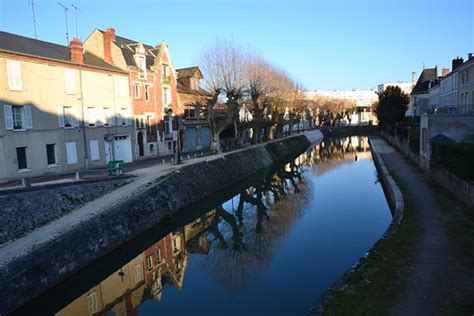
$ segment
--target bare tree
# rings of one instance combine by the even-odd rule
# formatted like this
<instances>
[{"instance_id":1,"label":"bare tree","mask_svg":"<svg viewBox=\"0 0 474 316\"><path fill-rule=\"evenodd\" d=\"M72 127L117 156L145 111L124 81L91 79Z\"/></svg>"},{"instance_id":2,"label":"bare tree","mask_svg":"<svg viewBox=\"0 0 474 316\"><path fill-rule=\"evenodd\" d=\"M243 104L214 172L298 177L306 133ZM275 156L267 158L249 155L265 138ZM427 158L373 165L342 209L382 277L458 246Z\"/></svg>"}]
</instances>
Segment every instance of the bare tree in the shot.
<instances>
[{"instance_id":1,"label":"bare tree","mask_svg":"<svg viewBox=\"0 0 474 316\"><path fill-rule=\"evenodd\" d=\"M220 133L230 125L234 125L235 130L237 130L238 116L238 112L242 99L246 85L243 73L246 68L246 60L242 49L239 45L232 41L226 41L217 39L214 43L205 49L201 55L200 60L200 67L204 75L204 83L211 96L208 101L207 106L208 119L210 125L212 138L211 143L211 152L215 153L220 152ZM223 107L219 108L220 104Z\"/></svg>"}]
</instances>

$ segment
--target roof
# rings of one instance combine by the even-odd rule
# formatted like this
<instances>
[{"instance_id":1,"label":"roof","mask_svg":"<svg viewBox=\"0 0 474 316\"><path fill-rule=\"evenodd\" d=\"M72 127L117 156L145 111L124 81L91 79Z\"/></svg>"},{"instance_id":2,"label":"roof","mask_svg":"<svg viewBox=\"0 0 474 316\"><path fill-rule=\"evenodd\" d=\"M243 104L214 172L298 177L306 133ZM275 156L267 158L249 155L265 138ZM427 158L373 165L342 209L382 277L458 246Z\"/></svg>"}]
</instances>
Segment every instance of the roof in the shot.
<instances>
[{"instance_id":1,"label":"roof","mask_svg":"<svg viewBox=\"0 0 474 316\"><path fill-rule=\"evenodd\" d=\"M193 94L199 96L208 96L209 94L208 92L203 89L196 90L192 89L182 82L183 81L177 80L177 91L178 93Z\"/></svg>"},{"instance_id":2,"label":"roof","mask_svg":"<svg viewBox=\"0 0 474 316\"><path fill-rule=\"evenodd\" d=\"M146 66L148 70L153 66L155 58L159 52L159 46L156 48L151 45L145 44L138 41L115 35L115 39L114 43L121 49L126 63L128 66L132 66L137 67L137 65L134 57L135 53L135 47L140 43L142 44L145 50L146 62ZM103 34L107 32L99 29L97 30Z\"/></svg>"},{"instance_id":3,"label":"roof","mask_svg":"<svg viewBox=\"0 0 474 316\"><path fill-rule=\"evenodd\" d=\"M203 78L202 72L201 72L199 67L197 66L193 66L191 67L176 69L176 70L178 73L178 78L184 78L193 77L197 74L199 79Z\"/></svg>"},{"instance_id":4,"label":"roof","mask_svg":"<svg viewBox=\"0 0 474 316\"><path fill-rule=\"evenodd\" d=\"M415 86L412 91L412 94L424 93L428 91L429 89L429 82L432 81L437 80L438 77L437 72L437 66L433 67L435 68L428 68L423 70Z\"/></svg>"},{"instance_id":5,"label":"roof","mask_svg":"<svg viewBox=\"0 0 474 316\"><path fill-rule=\"evenodd\" d=\"M49 59L64 61L73 63L70 58L70 48L67 46L56 44L14 34L0 31L0 51L2 50L12 52ZM84 64L90 66L103 68L115 71L123 72L122 70L107 63L100 58L91 53L86 51L84 54Z\"/></svg>"}]
</instances>

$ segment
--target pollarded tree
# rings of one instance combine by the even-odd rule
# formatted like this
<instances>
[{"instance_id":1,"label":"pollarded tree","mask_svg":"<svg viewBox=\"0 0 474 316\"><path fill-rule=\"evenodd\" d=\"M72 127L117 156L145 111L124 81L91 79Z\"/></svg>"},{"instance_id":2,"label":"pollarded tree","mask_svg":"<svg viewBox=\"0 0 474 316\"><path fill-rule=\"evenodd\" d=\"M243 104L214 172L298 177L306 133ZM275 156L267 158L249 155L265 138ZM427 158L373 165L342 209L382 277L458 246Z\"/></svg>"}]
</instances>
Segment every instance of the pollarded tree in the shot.
<instances>
[{"instance_id":1,"label":"pollarded tree","mask_svg":"<svg viewBox=\"0 0 474 316\"><path fill-rule=\"evenodd\" d=\"M238 115L239 108L246 86L244 73L247 61L240 46L231 41L216 40L213 44L206 48L202 53L200 57L200 67L204 75L204 83L211 96L207 102L207 106L208 119L211 131L211 152L220 152L220 133L230 125L234 125L235 131L237 131ZM221 104L223 109L216 108Z\"/></svg>"},{"instance_id":2,"label":"pollarded tree","mask_svg":"<svg viewBox=\"0 0 474 316\"><path fill-rule=\"evenodd\" d=\"M375 110L380 125L387 125L394 124L403 120L406 112L409 101L408 95L403 92L398 86L388 86L383 92L378 95L379 100Z\"/></svg>"}]
</instances>

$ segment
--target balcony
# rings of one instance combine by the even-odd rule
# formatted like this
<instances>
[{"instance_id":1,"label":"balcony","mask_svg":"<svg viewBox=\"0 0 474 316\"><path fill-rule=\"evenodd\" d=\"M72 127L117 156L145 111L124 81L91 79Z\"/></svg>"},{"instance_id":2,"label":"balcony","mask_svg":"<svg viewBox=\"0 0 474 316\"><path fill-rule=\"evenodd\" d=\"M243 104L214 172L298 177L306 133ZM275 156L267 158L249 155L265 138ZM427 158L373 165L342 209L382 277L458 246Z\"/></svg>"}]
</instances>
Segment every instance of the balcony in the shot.
<instances>
[{"instance_id":1,"label":"balcony","mask_svg":"<svg viewBox=\"0 0 474 316\"><path fill-rule=\"evenodd\" d=\"M163 76L162 79L162 83L164 84L168 84L168 86L171 82L171 77L169 76Z\"/></svg>"}]
</instances>

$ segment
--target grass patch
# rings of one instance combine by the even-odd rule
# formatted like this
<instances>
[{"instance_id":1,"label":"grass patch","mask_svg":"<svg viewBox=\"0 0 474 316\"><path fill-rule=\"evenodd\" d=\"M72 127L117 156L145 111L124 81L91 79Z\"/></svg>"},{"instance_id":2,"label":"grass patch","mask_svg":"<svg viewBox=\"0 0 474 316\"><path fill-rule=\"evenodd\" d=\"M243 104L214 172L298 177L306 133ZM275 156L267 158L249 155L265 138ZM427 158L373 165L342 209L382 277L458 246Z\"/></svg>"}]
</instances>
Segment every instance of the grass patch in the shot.
<instances>
[{"instance_id":1,"label":"grass patch","mask_svg":"<svg viewBox=\"0 0 474 316\"><path fill-rule=\"evenodd\" d=\"M416 217L413 199L404 183L398 177L393 177L403 194L405 205L404 212L404 216L396 233L389 238L378 242L367 258L363 259L357 270L352 273L348 279L347 285L344 290L335 294L325 309L324 315L380 315L388 314L390 308L393 302L393 296L402 285L400 280L413 255L414 249L414 240L416 236Z\"/></svg>"}]
</instances>

